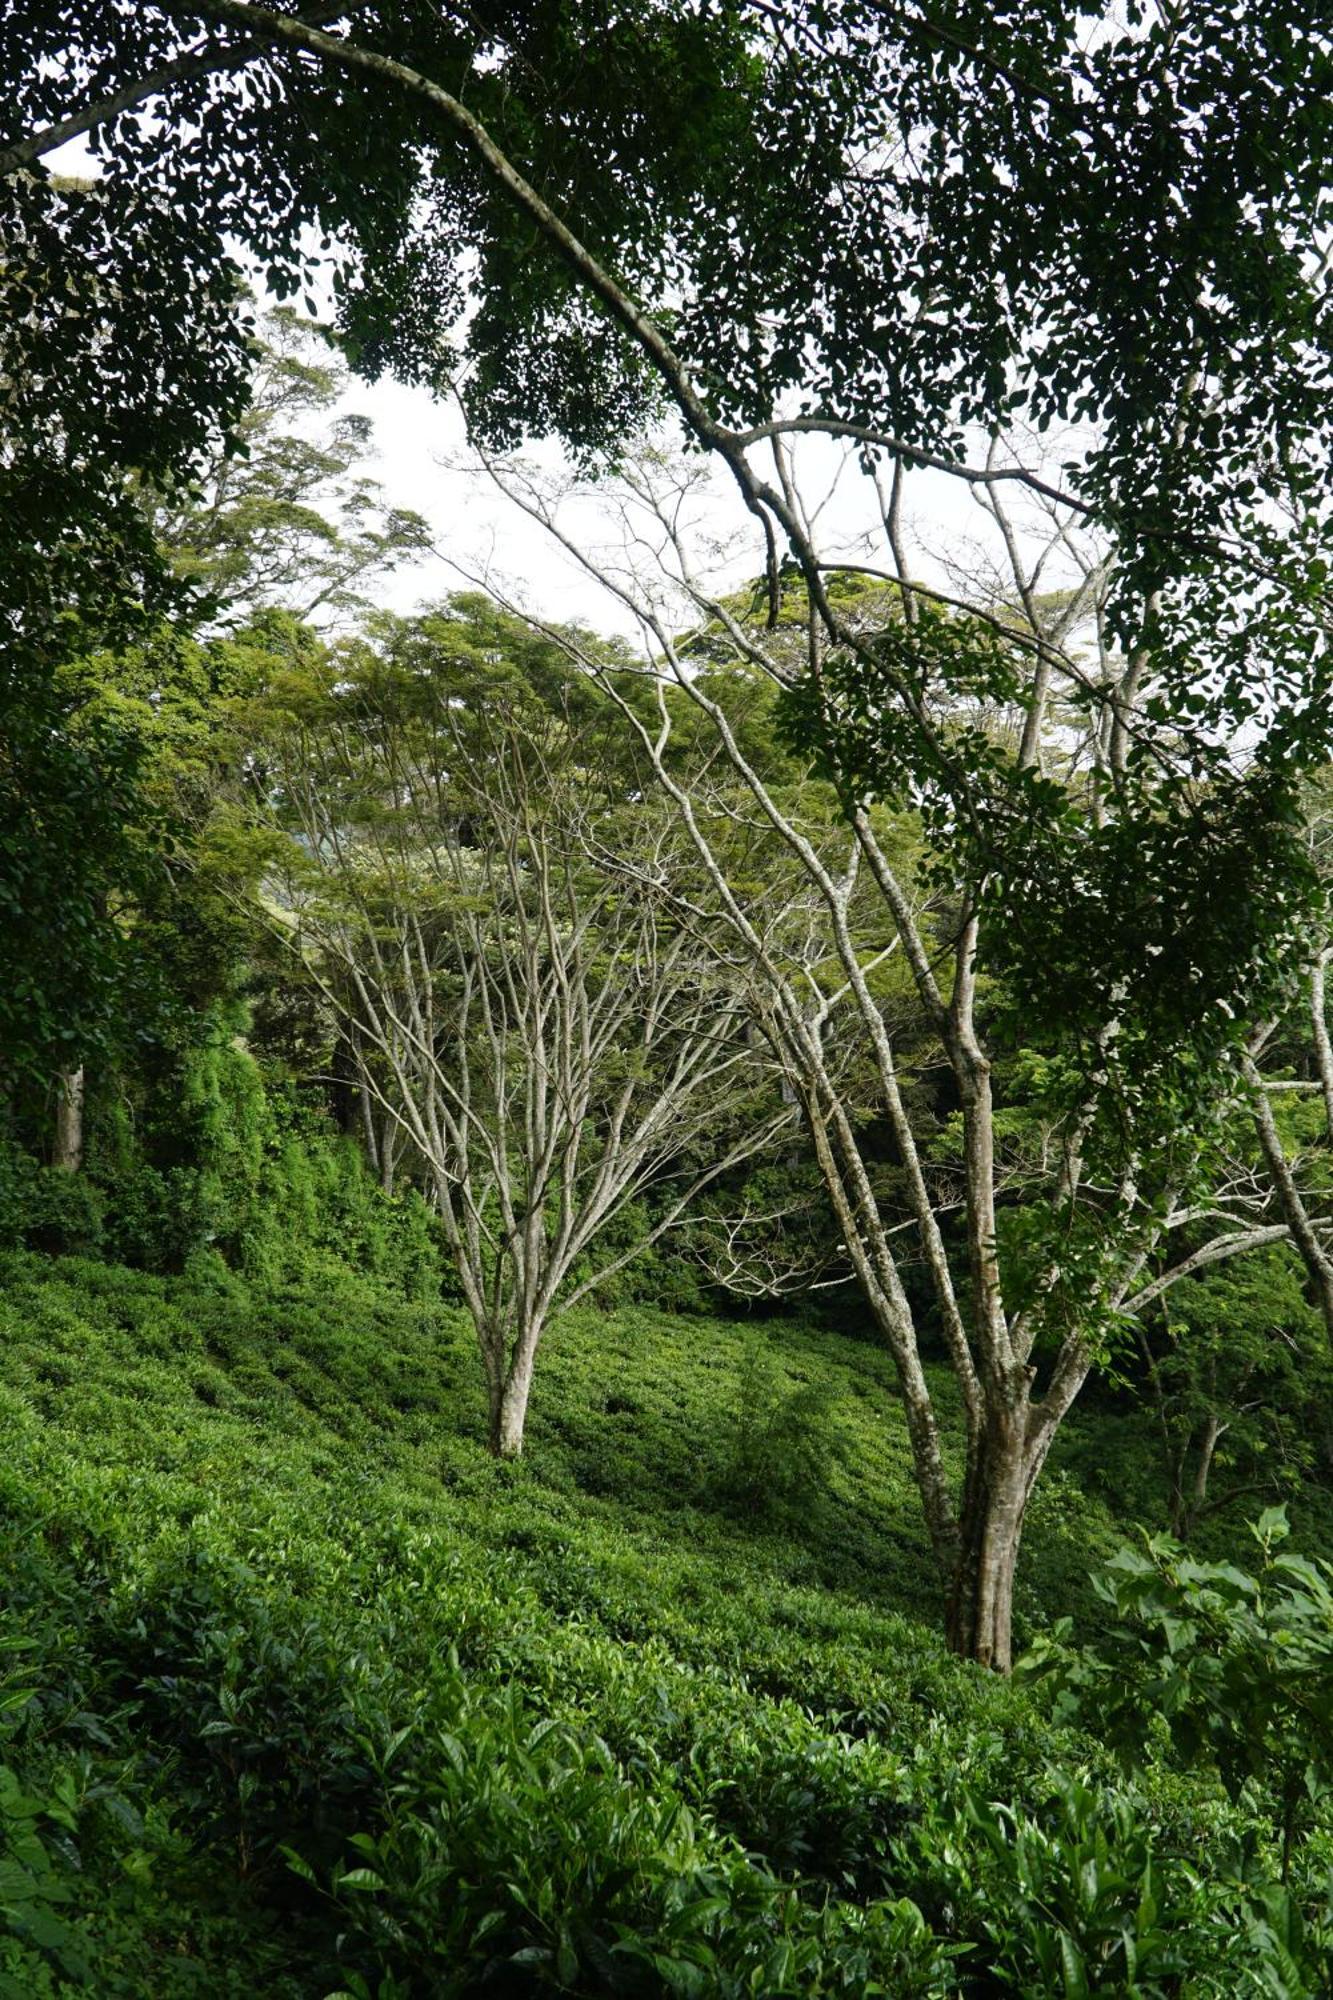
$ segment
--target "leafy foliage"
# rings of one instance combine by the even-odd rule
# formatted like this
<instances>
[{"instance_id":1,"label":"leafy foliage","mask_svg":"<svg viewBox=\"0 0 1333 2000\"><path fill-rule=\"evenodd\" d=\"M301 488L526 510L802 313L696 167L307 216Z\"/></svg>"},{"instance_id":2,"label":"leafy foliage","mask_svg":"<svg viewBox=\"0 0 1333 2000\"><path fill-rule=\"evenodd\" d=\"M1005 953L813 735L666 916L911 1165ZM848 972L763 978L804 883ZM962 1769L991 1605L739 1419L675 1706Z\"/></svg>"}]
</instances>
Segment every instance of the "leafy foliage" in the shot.
<instances>
[{"instance_id":1,"label":"leafy foliage","mask_svg":"<svg viewBox=\"0 0 1333 2000\"><path fill-rule=\"evenodd\" d=\"M287 308L265 314L252 340L248 407L225 439L184 479L163 492L144 489L159 548L230 628L250 621L263 609L276 607L302 620L367 608L362 588L370 575L378 582L427 546L430 532L419 515L385 506L379 486L363 469L372 434L366 417L337 410L349 384L346 367L337 355L320 346L316 328Z\"/></svg>"},{"instance_id":2,"label":"leafy foliage","mask_svg":"<svg viewBox=\"0 0 1333 2000\"><path fill-rule=\"evenodd\" d=\"M999 416L1019 374L1041 417L1101 419L1103 495L1150 557L1168 533L1214 526L1205 511L1220 490L1244 507L1273 463L1255 447L1280 427L1287 441L1281 477L1322 426L1323 331L1301 247L1327 185L1327 57L1312 13L1212 7L1180 24L1145 11L1087 38L1063 0L1016 12L956 6L943 19L911 7L891 26L857 0L765 14L749 7L506 11L478 18L420 6L362 11L356 38L458 92L532 184L649 309L674 296L673 335L729 421L761 419L790 387L843 418L879 420L912 443L936 442L959 415ZM380 74L305 60L280 43L240 64L245 19L209 25L208 55L169 82L169 128L192 134L168 150L133 117L104 122L95 139L113 172L105 213L140 275L153 262L155 205L122 216L120 186L170 191L189 276L211 231L243 232L279 292L294 295L308 278L311 226L346 245L339 304L364 366L440 381L467 343L473 416L496 438L553 424L583 442L620 436L644 386L629 353L468 152ZM3 51L13 138L58 116L65 102L45 56L68 51L89 102L177 60L184 30L165 11L11 9ZM458 334L462 251L474 252L476 313ZM1201 376L1217 390L1180 421L1180 383Z\"/></svg>"},{"instance_id":3,"label":"leafy foliage","mask_svg":"<svg viewBox=\"0 0 1333 2000\"><path fill-rule=\"evenodd\" d=\"M8 1065L22 1077L46 1077L114 1044L124 1024L127 991L134 971L132 948L115 915L120 904L152 891L166 829L144 783L145 744L130 719L101 712L74 675L64 674L34 690L19 678L7 681L0 699L0 899L4 936L0 1029ZM151 996L140 994L145 1013Z\"/></svg>"},{"instance_id":4,"label":"leafy foliage","mask_svg":"<svg viewBox=\"0 0 1333 2000\"><path fill-rule=\"evenodd\" d=\"M821 1489L835 1445L831 1417L833 1390L828 1380L791 1380L776 1366L760 1332L753 1341L742 1371L735 1407L733 1444L719 1483L720 1494L743 1514L789 1515L794 1509L810 1509Z\"/></svg>"},{"instance_id":5,"label":"leafy foliage","mask_svg":"<svg viewBox=\"0 0 1333 2000\"><path fill-rule=\"evenodd\" d=\"M831 653L820 673L785 690L780 708L787 742L815 746L825 774L850 804L867 797L918 810L927 843L926 868L945 896L980 882L994 974L1011 987L1030 1031L1039 1028L1082 1055L1137 1077L1143 1103L1152 1071L1177 1072L1176 1087L1236 1040L1240 1023L1286 998L1324 895L1309 853L1298 771L1277 748L1234 770L1226 746L1191 736L1164 765L1148 744L1112 806L1087 797L1082 783L1022 762L996 728L995 711L1022 683L1004 638L982 621L921 609L909 624L887 601L863 649ZM1109 1018L1117 1022L1115 1049L1094 1042ZM1324 747L1317 735L1303 754L1318 759ZM971 699L989 704L973 718Z\"/></svg>"},{"instance_id":6,"label":"leafy foliage","mask_svg":"<svg viewBox=\"0 0 1333 2000\"><path fill-rule=\"evenodd\" d=\"M1289 1251L1253 1255L1174 1289L1161 1326L1140 1329L1140 1345L1145 1358L1144 1404L1158 1427L1172 1491L1171 1532L1189 1538L1202 1518L1247 1496L1294 1497L1327 1462L1328 1362L1325 1328L1303 1294L1299 1267Z\"/></svg>"},{"instance_id":7,"label":"leafy foliage","mask_svg":"<svg viewBox=\"0 0 1333 2000\"><path fill-rule=\"evenodd\" d=\"M1200 1563L1167 1537L1150 1537L1144 1550L1122 1549L1098 1584L1116 1619L1096 1646L1072 1649L1067 1622L1033 1648L1029 1670L1054 1677L1064 1714L1091 1714L1128 1763L1142 1762L1158 1731L1185 1764L1215 1768L1233 1797L1251 1790L1268 1807L1281 1834L1284 1880L1298 1832L1320 1823L1333 1786L1333 1570L1281 1548L1290 1531L1285 1508L1267 1509L1252 1529L1260 1551L1259 1568L1251 1572L1232 1562Z\"/></svg>"}]
</instances>

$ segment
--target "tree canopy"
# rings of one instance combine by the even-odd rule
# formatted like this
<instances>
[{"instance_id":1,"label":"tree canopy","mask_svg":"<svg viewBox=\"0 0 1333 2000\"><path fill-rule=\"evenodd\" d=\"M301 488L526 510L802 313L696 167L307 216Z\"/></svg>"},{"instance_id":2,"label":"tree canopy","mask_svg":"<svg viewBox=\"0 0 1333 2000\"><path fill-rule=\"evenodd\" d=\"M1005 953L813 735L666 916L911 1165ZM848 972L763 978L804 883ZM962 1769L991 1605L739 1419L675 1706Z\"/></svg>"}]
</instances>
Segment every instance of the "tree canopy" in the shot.
<instances>
[{"instance_id":1,"label":"tree canopy","mask_svg":"<svg viewBox=\"0 0 1333 2000\"><path fill-rule=\"evenodd\" d=\"M12 85L0 147L10 218L31 250L4 267L12 357L58 377L69 439L158 463L234 413L235 335L225 315L230 244L254 259L279 295L307 286L326 246L336 266L337 319L361 367L441 385L462 377L471 421L493 443L554 429L585 450L610 449L645 408L675 395L691 423L744 431L796 413L893 435L909 449L955 459L968 421L1002 422L1012 411L1099 427L1082 490L1149 570L1172 548L1235 526L1304 475L1328 438L1329 329L1315 247L1327 217L1333 65L1317 4L1134 6L1093 20L1067 0L1001 7L852 0L692 0L688 6L315 6L284 12L230 0L191 5L24 5L0 29L0 60ZM62 193L27 169L62 136L85 131L103 169L95 197ZM88 341L137 362L124 395L88 408ZM22 303L56 282L69 307L37 328ZM119 341L109 320L134 303L136 322Z\"/></svg>"}]
</instances>

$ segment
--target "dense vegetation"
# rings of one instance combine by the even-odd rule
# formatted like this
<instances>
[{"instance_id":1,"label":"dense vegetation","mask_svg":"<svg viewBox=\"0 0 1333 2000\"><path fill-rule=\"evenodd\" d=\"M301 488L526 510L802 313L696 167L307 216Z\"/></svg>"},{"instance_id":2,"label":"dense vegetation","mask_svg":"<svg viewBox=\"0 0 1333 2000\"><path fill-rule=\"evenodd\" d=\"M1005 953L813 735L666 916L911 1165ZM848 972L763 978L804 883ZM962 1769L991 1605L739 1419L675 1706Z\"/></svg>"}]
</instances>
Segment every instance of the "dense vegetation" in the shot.
<instances>
[{"instance_id":1,"label":"dense vegetation","mask_svg":"<svg viewBox=\"0 0 1333 2000\"><path fill-rule=\"evenodd\" d=\"M641 0L641 5L12 0L0 27L0 1783L0 1996L793 1995L1327 1996L1333 1959L1333 846L1333 480L1333 65L1323 8L1297 0L1138 0L1093 19L1068 0ZM550 620L498 581L388 615L383 579L433 550L437 532L379 490L349 384L387 371L459 406L485 491L572 559L633 640ZM928 525L950 481L977 534Z\"/></svg>"},{"instance_id":2,"label":"dense vegetation","mask_svg":"<svg viewBox=\"0 0 1333 2000\"><path fill-rule=\"evenodd\" d=\"M1044 1686L984 1679L946 1656L924 1626L934 1592L882 1356L825 1328L588 1309L562 1329L525 1463L496 1464L480 1445L481 1387L463 1314L309 1250L283 1280L248 1281L209 1258L175 1280L78 1259L11 1253L5 1264L4 1943L5 1991L143 1995L504 1992L845 1993L1319 1991L1327 1835L1302 1842L1286 1893L1264 1770L1230 1802L1216 1774L1186 1778L1164 1732L1126 1778L1099 1734L1055 1721ZM1027 1630L1086 1594L1079 1573L1123 1524L1067 1475L1036 1518ZM1147 1457L1120 1468L1145 1512L1162 1500ZM1100 1449L1097 1417L1071 1451Z\"/></svg>"}]
</instances>

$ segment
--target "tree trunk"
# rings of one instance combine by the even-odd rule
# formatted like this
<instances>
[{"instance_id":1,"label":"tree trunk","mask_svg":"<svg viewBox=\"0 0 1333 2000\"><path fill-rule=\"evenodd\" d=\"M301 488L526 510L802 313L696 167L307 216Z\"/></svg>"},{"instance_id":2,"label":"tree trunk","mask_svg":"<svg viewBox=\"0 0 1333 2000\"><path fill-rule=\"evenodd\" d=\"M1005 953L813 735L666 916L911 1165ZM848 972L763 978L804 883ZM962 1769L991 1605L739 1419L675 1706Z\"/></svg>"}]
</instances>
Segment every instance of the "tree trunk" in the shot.
<instances>
[{"instance_id":1,"label":"tree trunk","mask_svg":"<svg viewBox=\"0 0 1333 2000\"><path fill-rule=\"evenodd\" d=\"M382 1172L379 1141L372 1096L364 1065L358 1064L357 1085L365 1150L372 1169L378 1174Z\"/></svg>"},{"instance_id":2,"label":"tree trunk","mask_svg":"<svg viewBox=\"0 0 1333 2000\"><path fill-rule=\"evenodd\" d=\"M1186 1508L1185 1485L1188 1439L1176 1452L1167 1458L1170 1497L1168 1519L1168 1531L1173 1539L1184 1540Z\"/></svg>"},{"instance_id":3,"label":"tree trunk","mask_svg":"<svg viewBox=\"0 0 1333 2000\"><path fill-rule=\"evenodd\" d=\"M490 1381L490 1423L489 1446L493 1456L510 1459L521 1456L526 1416L538 1335L533 1333L525 1336L516 1344L512 1360L501 1381Z\"/></svg>"},{"instance_id":4,"label":"tree trunk","mask_svg":"<svg viewBox=\"0 0 1333 2000\"><path fill-rule=\"evenodd\" d=\"M989 1413L967 1476L957 1552L946 1614L946 1635L951 1651L1005 1674L1012 1666L1012 1605L1014 1581L1026 1502L1031 1485L1025 1451L1026 1409L1021 1405Z\"/></svg>"},{"instance_id":5,"label":"tree trunk","mask_svg":"<svg viewBox=\"0 0 1333 2000\"><path fill-rule=\"evenodd\" d=\"M354 1135L357 1127L357 1096L356 1063L354 1053L346 1037L340 1036L333 1050L331 1100L335 1121L340 1132L348 1136Z\"/></svg>"},{"instance_id":6,"label":"tree trunk","mask_svg":"<svg viewBox=\"0 0 1333 2000\"><path fill-rule=\"evenodd\" d=\"M1210 1414L1205 1424L1188 1503L1184 1501L1183 1493L1178 1525L1171 1531L1183 1541L1187 1540L1194 1529L1207 1501L1209 1478L1218 1443L1228 1427L1216 1414Z\"/></svg>"},{"instance_id":7,"label":"tree trunk","mask_svg":"<svg viewBox=\"0 0 1333 2000\"><path fill-rule=\"evenodd\" d=\"M83 1120L85 1077L83 1065L63 1074L58 1078L57 1091L55 1133L52 1163L55 1168L72 1173L80 1169L83 1157Z\"/></svg>"}]
</instances>

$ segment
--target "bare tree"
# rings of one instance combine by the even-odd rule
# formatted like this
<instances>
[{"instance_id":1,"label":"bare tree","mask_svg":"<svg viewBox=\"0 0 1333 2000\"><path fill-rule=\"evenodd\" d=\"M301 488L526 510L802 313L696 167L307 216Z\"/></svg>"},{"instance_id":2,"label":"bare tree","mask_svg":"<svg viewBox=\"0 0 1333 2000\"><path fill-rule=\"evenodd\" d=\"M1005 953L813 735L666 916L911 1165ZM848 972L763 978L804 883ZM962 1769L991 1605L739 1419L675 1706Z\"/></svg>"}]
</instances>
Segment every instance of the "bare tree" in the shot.
<instances>
[{"instance_id":1,"label":"bare tree","mask_svg":"<svg viewBox=\"0 0 1333 2000\"><path fill-rule=\"evenodd\" d=\"M980 485L1008 589L919 583L905 547L902 496L909 462L879 438L870 472L887 555L880 565L820 554L815 510L803 504L781 425L769 426L784 517L802 559L796 583L728 596L697 570L689 495L700 475L647 460L620 487L626 554L619 564L587 553L561 527L560 497L514 464L490 466L507 491L639 617L649 646L656 719L626 710L694 848L716 922L753 969L756 1016L802 1111L848 1258L896 1365L926 1525L946 1583L948 1636L955 1649L1002 1670L1011 1662L1013 1579L1026 1507L1060 1425L1114 1331L1189 1273L1288 1237L1287 1218L1215 1168L1218 1121L1232 1130L1246 1107L1233 1049L1219 1052L1197 1118L1166 1112L1135 1063L1162 1050L1131 1031L1141 999L1109 950L1097 989L1101 1011L1067 1024L1072 1066L1018 1153L1005 1136L1014 1107L998 1104L984 998L987 949L998 971L1013 965L987 863L989 827L1042 775L1094 831L1146 810L1132 750L1156 683L1145 658L1118 655L1103 618L1110 564L1079 540L1077 515L1038 474L1020 475L1049 530L1042 546L1000 497L1009 470L993 449ZM836 727L846 688L902 768L883 782L916 816L932 868L923 886L907 873L868 771L843 770L841 788L854 864L835 869L754 759L699 663L706 658L812 695L794 723ZM822 912L824 950L849 1000L837 1018L811 1014L792 967L753 922L724 847L730 808L698 774L683 779L675 750L687 715L711 729L729 784L741 784ZM940 1170L937 1113L915 1104L901 1062L903 1040L865 968L864 921L850 921L856 882L873 886L881 927L908 967L916 1004L906 1040L917 1053L926 1038L956 1111L952 1164ZM874 1070L876 1113L890 1131L903 1207L886 1210L864 1128L836 1072L850 1021ZM942 1339L962 1401L965 1445L961 1485L952 1485L922 1348ZM1161 910L1148 890L1142 944L1150 970L1156 926L1187 914ZM925 1267L930 1305L914 1306L903 1273L909 1260ZM1019 1207L1037 1226L1003 1249L1007 1221ZM1171 759L1171 739L1144 729L1148 758ZM1200 977L1197 1010L1227 1009ZM641 578L647 551L659 564L655 586ZM1198 1029L1185 996L1182 1034Z\"/></svg>"},{"instance_id":2,"label":"bare tree","mask_svg":"<svg viewBox=\"0 0 1333 2000\"><path fill-rule=\"evenodd\" d=\"M399 1135L434 1199L477 1333L489 1401L491 1449L507 1457L520 1452L535 1360L546 1327L679 1224L696 1195L769 1146L794 1122L763 1049L745 1032L751 1012L747 973L706 948L681 916L685 855L679 830L657 801L634 796L598 703L589 719L586 689L555 690L547 703L499 675L467 692L424 671L391 685L373 654L333 665L318 695L267 713L266 741L280 812L295 835L268 887L274 906L351 1035L368 1110L377 1109L381 1164L389 1131Z\"/></svg>"}]
</instances>

